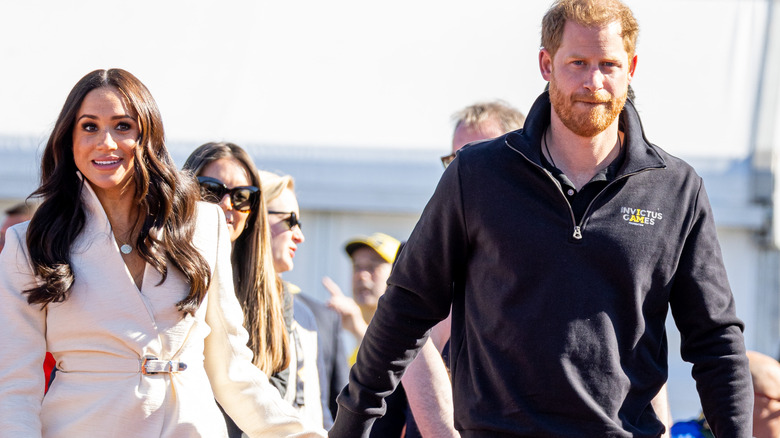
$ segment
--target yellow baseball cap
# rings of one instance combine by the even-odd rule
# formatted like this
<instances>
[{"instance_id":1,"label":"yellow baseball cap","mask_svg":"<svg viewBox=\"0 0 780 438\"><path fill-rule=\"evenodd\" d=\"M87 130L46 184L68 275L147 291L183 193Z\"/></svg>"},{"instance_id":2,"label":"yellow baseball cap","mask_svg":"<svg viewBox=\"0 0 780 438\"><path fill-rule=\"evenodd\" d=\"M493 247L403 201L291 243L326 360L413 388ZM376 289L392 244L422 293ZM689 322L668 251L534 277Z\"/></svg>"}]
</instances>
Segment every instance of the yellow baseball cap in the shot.
<instances>
[{"instance_id":1,"label":"yellow baseball cap","mask_svg":"<svg viewBox=\"0 0 780 438\"><path fill-rule=\"evenodd\" d=\"M389 263L393 263L397 254L400 244L398 240L388 235L381 233L374 233L368 236L358 236L350 240L345 246L345 250L351 258L353 252L359 248L365 246L370 247L380 255L383 259Z\"/></svg>"}]
</instances>

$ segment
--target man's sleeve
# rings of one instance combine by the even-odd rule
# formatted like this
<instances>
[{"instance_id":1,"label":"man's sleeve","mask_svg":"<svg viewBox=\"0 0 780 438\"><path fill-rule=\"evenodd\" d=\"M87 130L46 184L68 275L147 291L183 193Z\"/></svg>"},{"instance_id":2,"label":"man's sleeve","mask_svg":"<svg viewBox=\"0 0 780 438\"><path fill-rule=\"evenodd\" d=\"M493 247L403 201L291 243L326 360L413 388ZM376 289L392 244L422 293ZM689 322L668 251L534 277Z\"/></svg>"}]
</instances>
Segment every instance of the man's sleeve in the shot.
<instances>
[{"instance_id":1,"label":"man's sleeve","mask_svg":"<svg viewBox=\"0 0 780 438\"><path fill-rule=\"evenodd\" d=\"M420 219L398 258L388 283L388 289L380 299L378 309L371 322L359 350L356 363L350 372L350 382L338 397L339 407L335 424L328 435L332 437L367 437L373 422L386 411L384 398L393 392L406 368L426 341L430 328L449 314L452 297L452 283L464 269L467 249L467 239L458 162L457 158L445 172L433 196L424 210Z\"/></svg>"},{"instance_id":2,"label":"man's sleeve","mask_svg":"<svg viewBox=\"0 0 780 438\"><path fill-rule=\"evenodd\" d=\"M737 318L734 300L729 287L710 206L704 187L699 180L699 191L693 209L694 213L690 228L685 240L670 297L670 303L675 322L681 334L681 353L683 360L693 363L692 374L696 383L705 416L715 435L719 437L751 437L753 394L748 362L745 352L742 321Z\"/></svg>"}]
</instances>

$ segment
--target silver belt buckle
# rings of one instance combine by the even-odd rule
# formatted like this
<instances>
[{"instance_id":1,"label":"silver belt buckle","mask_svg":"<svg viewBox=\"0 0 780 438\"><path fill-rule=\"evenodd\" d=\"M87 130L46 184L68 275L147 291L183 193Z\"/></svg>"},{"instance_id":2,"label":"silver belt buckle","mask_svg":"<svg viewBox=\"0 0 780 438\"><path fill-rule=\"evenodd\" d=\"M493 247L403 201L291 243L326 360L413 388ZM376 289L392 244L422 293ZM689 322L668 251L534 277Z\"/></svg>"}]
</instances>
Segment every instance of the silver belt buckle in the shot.
<instances>
[{"instance_id":1,"label":"silver belt buckle","mask_svg":"<svg viewBox=\"0 0 780 438\"><path fill-rule=\"evenodd\" d=\"M145 356L141 364L141 373L144 375L153 375L163 373L174 373L186 370L188 366L184 362L168 360L169 361L162 361L154 356ZM148 361L154 361L158 362L153 364ZM162 362L165 365L160 366ZM155 370L153 372L149 369Z\"/></svg>"},{"instance_id":2,"label":"silver belt buckle","mask_svg":"<svg viewBox=\"0 0 780 438\"><path fill-rule=\"evenodd\" d=\"M158 372L150 371L148 371L147 366L147 362L150 360L158 360L158 358L154 356L146 356L145 358L144 356L141 366L141 373L144 375L153 375L158 374Z\"/></svg>"}]
</instances>

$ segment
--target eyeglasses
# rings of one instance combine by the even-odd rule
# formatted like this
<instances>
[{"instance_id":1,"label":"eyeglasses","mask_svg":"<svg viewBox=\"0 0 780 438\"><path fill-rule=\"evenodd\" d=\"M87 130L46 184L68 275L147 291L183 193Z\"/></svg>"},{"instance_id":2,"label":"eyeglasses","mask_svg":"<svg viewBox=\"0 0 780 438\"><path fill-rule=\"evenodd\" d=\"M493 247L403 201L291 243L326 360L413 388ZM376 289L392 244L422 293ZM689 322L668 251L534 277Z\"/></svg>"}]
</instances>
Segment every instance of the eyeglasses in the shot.
<instances>
[{"instance_id":1,"label":"eyeglasses","mask_svg":"<svg viewBox=\"0 0 780 438\"><path fill-rule=\"evenodd\" d=\"M205 201L219 204L226 194L230 194L229 198L233 209L242 212L247 212L251 211L252 206L255 205L260 195L259 189L254 186L241 186L230 189L222 182L215 178L198 176L197 179L200 186L202 199Z\"/></svg>"},{"instance_id":2,"label":"eyeglasses","mask_svg":"<svg viewBox=\"0 0 780 438\"><path fill-rule=\"evenodd\" d=\"M448 167L451 162L455 159L456 155L454 152L450 154L445 156L440 157L442 163L445 169Z\"/></svg>"},{"instance_id":3,"label":"eyeglasses","mask_svg":"<svg viewBox=\"0 0 780 438\"><path fill-rule=\"evenodd\" d=\"M288 217L282 220L286 223L288 230L291 230L297 226L300 229L302 229L302 224L300 220L299 221L295 212L268 211L268 214L288 215Z\"/></svg>"}]
</instances>

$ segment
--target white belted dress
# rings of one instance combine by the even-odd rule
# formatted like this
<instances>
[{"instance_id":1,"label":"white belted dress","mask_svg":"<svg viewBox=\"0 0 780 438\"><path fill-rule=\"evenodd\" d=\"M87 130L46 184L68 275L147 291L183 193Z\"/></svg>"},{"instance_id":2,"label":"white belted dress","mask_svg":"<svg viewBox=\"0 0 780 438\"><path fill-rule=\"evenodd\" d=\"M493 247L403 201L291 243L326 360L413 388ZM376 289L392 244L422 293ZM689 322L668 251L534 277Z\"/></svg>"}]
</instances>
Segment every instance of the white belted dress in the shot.
<instances>
[{"instance_id":1,"label":"white belted dress","mask_svg":"<svg viewBox=\"0 0 780 438\"><path fill-rule=\"evenodd\" d=\"M227 437L224 420L214 398L250 437L324 436L324 431L306 431L290 405L284 402L263 373L251 363L252 353L246 346L248 336L243 326L243 313L233 291L229 237L222 211L214 204L199 203L195 245L210 265L212 277L206 297L193 316L178 311L175 304L188 295L189 287L182 273L169 264L167 279L160 284L161 274L147 264L139 291L121 257L105 212L88 183L81 193L87 213L86 225L71 248L71 265L76 279L66 301L46 306L30 305L22 291L37 283L31 268L25 236L27 222L8 229L6 246L0 254L0 437ZM48 393L44 396L43 359L47 350L56 358L58 373Z\"/></svg>"}]
</instances>

